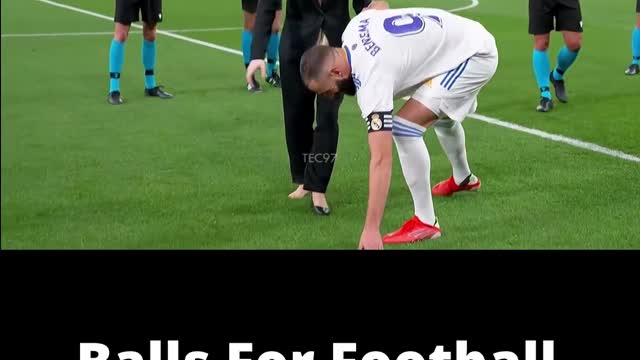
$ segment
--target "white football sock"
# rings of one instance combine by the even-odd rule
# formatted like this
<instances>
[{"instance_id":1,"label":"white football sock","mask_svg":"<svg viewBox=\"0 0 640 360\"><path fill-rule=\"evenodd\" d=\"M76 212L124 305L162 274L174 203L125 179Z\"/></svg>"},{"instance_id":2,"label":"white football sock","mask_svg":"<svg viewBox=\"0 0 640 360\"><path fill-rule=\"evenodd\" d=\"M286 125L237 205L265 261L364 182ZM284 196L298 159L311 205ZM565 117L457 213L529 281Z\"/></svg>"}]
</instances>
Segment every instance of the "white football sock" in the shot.
<instances>
[{"instance_id":1,"label":"white football sock","mask_svg":"<svg viewBox=\"0 0 640 360\"><path fill-rule=\"evenodd\" d=\"M465 142L465 133L461 124L456 121L448 119L440 119L433 126L439 141L449 160L452 167L454 179L457 185L464 181L471 173L467 158ZM471 183L474 183L473 179L471 179Z\"/></svg>"},{"instance_id":2,"label":"white football sock","mask_svg":"<svg viewBox=\"0 0 640 360\"><path fill-rule=\"evenodd\" d=\"M415 211L415 215L425 224L433 225L436 221L432 199L430 180L430 157L423 136L425 128L396 116L394 116L393 125L393 135L405 180L410 190L413 200Z\"/></svg>"}]
</instances>

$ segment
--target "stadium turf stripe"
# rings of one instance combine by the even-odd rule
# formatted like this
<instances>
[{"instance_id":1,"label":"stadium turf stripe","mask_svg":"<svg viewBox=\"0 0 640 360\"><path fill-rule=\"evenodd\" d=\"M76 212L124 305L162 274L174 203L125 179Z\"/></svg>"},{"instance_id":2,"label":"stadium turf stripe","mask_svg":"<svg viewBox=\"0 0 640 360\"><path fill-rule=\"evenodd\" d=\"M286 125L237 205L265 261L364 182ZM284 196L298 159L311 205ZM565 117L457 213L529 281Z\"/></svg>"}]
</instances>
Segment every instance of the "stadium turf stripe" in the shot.
<instances>
[{"instance_id":1,"label":"stadium turf stripe","mask_svg":"<svg viewBox=\"0 0 640 360\"><path fill-rule=\"evenodd\" d=\"M163 30L157 30L157 33L170 37L199 45L211 48L229 53L238 55L242 55L242 52L237 50L214 44L173 33ZM48 0L36 0L36 1L58 7L72 11L99 18L113 22L113 17L86 10L72 6ZM138 24L131 24L131 26L142 30L142 26Z\"/></svg>"},{"instance_id":2,"label":"stadium turf stripe","mask_svg":"<svg viewBox=\"0 0 640 360\"><path fill-rule=\"evenodd\" d=\"M621 151L605 147L600 145L579 140L556 134L549 133L541 130L526 127L513 123L483 115L475 113L468 116L469 117L487 123L516 131L525 133L545 139L565 144L586 150L629 161L640 163L640 157L625 153ZM157 33L177 39L225 52L237 55L242 55L241 51L199 40L180 35L163 30L158 30ZM112 17L79 8L48 0L36 0L36 1L84 14L110 21L114 21ZM454 12L466 10L479 6L479 0L471 0L471 4L464 7L448 10ZM137 24L131 25L139 29L143 27Z\"/></svg>"},{"instance_id":3,"label":"stadium turf stripe","mask_svg":"<svg viewBox=\"0 0 640 360\"><path fill-rule=\"evenodd\" d=\"M605 147L595 144L559 135L550 133L536 129L530 128L475 113L468 116L472 118L483 122L521 132L529 134L549 140L566 144L579 148L584 149L622 159L634 162L640 163L640 157L628 154L621 151Z\"/></svg>"}]
</instances>

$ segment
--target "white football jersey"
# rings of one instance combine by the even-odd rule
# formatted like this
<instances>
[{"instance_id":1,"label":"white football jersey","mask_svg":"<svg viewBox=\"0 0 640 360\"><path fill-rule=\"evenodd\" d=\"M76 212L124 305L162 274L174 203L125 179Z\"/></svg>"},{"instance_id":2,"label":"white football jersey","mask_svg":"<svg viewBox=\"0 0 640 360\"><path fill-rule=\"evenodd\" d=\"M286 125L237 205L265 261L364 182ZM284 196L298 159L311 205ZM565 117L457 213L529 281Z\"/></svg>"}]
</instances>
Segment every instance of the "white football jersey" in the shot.
<instances>
[{"instance_id":1,"label":"white football jersey","mask_svg":"<svg viewBox=\"0 0 640 360\"><path fill-rule=\"evenodd\" d=\"M343 44L351 65L353 78L357 89L357 100L364 118L375 112L387 117L393 109L393 98L409 95L427 80L453 69L475 54L480 53L485 49L488 40L493 40L493 36L478 22L439 9L423 8L405 8L403 9L374 10L364 11L350 21L342 36Z\"/></svg>"}]
</instances>

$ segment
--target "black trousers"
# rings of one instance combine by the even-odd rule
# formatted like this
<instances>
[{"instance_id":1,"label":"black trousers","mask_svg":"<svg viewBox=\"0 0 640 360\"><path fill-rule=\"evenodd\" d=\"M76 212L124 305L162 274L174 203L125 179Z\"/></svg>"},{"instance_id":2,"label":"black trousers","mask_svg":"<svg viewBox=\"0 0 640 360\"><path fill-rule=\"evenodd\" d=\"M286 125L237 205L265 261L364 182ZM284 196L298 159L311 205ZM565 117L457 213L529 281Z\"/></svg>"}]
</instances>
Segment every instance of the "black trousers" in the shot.
<instances>
[{"instance_id":1,"label":"black trousers","mask_svg":"<svg viewBox=\"0 0 640 360\"><path fill-rule=\"evenodd\" d=\"M280 63L285 130L292 179L294 183L304 184L304 190L325 193L330 181L336 156L339 130L338 125L338 115L342 97L333 100L317 95L306 88L300 76L299 68L300 58L293 57L285 59L281 59ZM316 128L313 127L314 117L316 121Z\"/></svg>"}]
</instances>

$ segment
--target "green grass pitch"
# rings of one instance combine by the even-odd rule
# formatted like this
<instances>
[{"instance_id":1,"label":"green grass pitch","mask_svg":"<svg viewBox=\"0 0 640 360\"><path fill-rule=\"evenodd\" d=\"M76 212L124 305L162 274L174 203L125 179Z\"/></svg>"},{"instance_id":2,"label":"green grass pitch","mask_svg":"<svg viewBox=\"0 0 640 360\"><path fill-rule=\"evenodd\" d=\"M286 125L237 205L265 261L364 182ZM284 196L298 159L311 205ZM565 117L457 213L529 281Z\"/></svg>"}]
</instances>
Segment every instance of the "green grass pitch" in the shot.
<instances>
[{"instance_id":1,"label":"green grass pitch","mask_svg":"<svg viewBox=\"0 0 640 360\"><path fill-rule=\"evenodd\" d=\"M107 104L109 35L8 37L4 35L44 33L111 32L113 22L32 0L2 0L1 220L2 248L9 249L167 249L355 249L360 235L366 208L368 169L367 136L354 99L346 99L341 111L339 145L334 176L327 195L334 212L324 219L311 214L309 199L294 202L286 197L293 188L289 176L279 91L268 87L262 94L251 95L246 92L241 56L161 35L158 39L158 81L177 97L169 102L144 97L140 50L141 34L133 33L127 43L122 83L125 106L114 107ZM471 119L464 121L470 164L483 181L481 192L433 200L444 233L441 239L387 249L598 249L640 248L640 163L613 157ZM527 33L527 0L480 0L478 6L459 13L481 22L496 36L501 58L496 78L481 92L478 113L520 125L604 146L640 157L640 77L627 77L622 73L630 61L630 39L635 20L635 0L582 0L585 30L583 51L567 76L570 104L558 104L551 114L539 114L534 111L538 96L531 65L532 40ZM242 27L240 0L167 0L161 30ZM396 158L382 232L393 231L413 214L412 203ZM240 30L187 32L180 35L240 50ZM451 175L449 165L432 131L425 136L432 158L432 184ZM469 5L469 0L390 0L392 7L423 6L451 9ZM63 3L112 17L115 1L59 0ZM554 33L550 52L553 64L562 36Z\"/></svg>"}]
</instances>

